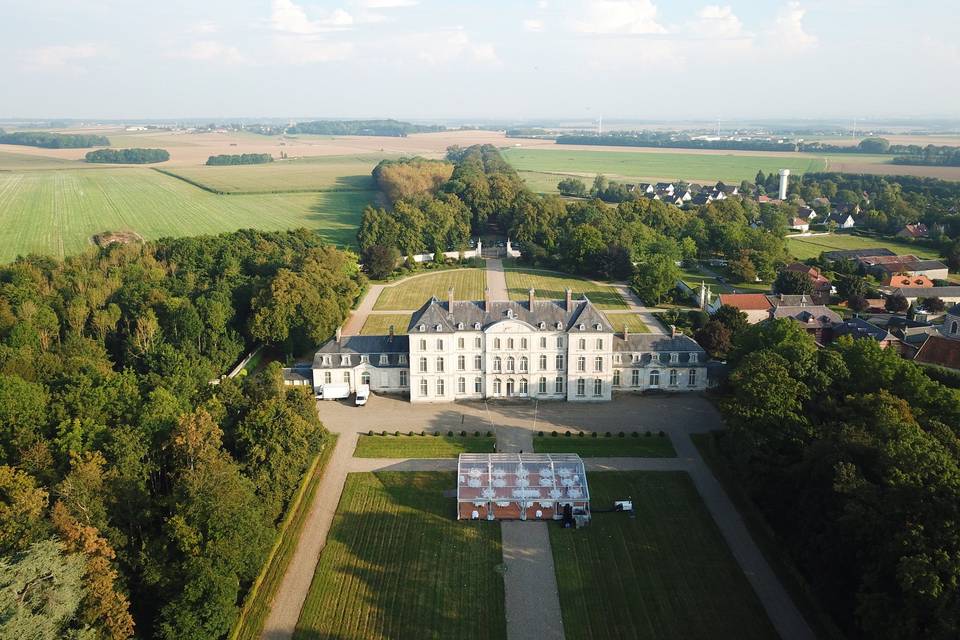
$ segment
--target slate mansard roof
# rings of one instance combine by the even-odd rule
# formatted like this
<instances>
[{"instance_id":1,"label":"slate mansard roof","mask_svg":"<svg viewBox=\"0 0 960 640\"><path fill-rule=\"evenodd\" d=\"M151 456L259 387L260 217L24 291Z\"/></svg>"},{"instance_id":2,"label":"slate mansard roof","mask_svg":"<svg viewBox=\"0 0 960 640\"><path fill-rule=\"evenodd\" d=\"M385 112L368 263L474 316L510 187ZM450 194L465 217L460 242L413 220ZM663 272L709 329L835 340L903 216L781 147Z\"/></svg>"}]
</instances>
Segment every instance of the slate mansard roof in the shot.
<instances>
[{"instance_id":1,"label":"slate mansard roof","mask_svg":"<svg viewBox=\"0 0 960 640\"><path fill-rule=\"evenodd\" d=\"M602 314L587 299L573 300L568 311L565 301L534 300L532 310L528 301L454 301L442 302L432 296L412 317L407 331L411 335L421 333L420 326L424 326L423 333L450 333L458 331L468 331L483 330L495 323L511 319L527 323L538 330L543 322L543 329L557 331L558 322L562 331L579 332L579 325L584 325L584 331L613 332L613 328Z\"/></svg>"},{"instance_id":2,"label":"slate mansard roof","mask_svg":"<svg viewBox=\"0 0 960 640\"><path fill-rule=\"evenodd\" d=\"M369 364L374 367L383 368L390 367L409 366L400 362L400 355L406 357L409 351L409 340L407 335L353 336L344 337L340 340L332 339L321 346L314 356L313 368L351 368L361 364L361 355L375 356L369 358ZM382 354L388 355L386 364L381 364L378 356ZM324 356L331 356L329 365L323 364Z\"/></svg>"},{"instance_id":3,"label":"slate mansard roof","mask_svg":"<svg viewBox=\"0 0 960 640\"><path fill-rule=\"evenodd\" d=\"M705 350L693 339L685 335L630 334L625 338L615 334L613 341L614 351L620 353L634 353L643 354L638 362L626 361L620 363L624 366L631 364L640 364L644 366L655 364L673 367L688 365L693 366L704 366L707 360ZM670 353L678 353L678 362L671 363L668 358ZM659 362L654 362L654 354L660 354Z\"/></svg>"}]
</instances>

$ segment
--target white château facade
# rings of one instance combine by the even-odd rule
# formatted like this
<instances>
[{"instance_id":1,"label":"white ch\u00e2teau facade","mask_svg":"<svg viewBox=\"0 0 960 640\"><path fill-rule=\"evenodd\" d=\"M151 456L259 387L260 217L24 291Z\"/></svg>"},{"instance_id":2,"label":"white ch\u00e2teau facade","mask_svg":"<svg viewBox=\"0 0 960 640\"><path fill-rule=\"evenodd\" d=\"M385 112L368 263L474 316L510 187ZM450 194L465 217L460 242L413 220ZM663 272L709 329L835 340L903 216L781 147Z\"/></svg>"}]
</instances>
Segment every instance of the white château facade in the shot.
<instances>
[{"instance_id":1,"label":"white ch\u00e2teau facade","mask_svg":"<svg viewBox=\"0 0 960 640\"><path fill-rule=\"evenodd\" d=\"M584 402L610 400L614 391L641 391L651 389L678 391L703 390L707 384L706 352L690 337L618 333L588 299L574 300L568 290L564 300L536 300L531 289L528 301L456 301L451 290L445 303L431 297L411 318L407 335L365 336L337 337L323 345L315 355L311 379L316 390L329 383L368 384L374 392L407 394L414 403L447 402L458 400L530 398Z\"/></svg>"}]
</instances>

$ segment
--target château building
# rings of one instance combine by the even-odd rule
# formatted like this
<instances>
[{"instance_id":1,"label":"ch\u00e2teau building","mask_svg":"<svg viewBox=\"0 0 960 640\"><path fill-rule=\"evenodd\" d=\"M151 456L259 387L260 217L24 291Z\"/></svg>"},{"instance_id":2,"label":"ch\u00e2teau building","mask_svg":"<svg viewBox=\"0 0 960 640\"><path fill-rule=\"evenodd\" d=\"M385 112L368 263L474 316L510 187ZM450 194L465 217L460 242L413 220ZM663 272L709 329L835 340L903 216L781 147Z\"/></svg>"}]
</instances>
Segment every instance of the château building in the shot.
<instances>
[{"instance_id":1,"label":"ch\u00e2teau building","mask_svg":"<svg viewBox=\"0 0 960 640\"><path fill-rule=\"evenodd\" d=\"M316 352L312 368L312 384L318 390L325 384L349 384L353 392L358 384L369 384L372 392L405 394L414 403L462 400L522 398L586 402L610 400L614 391L642 391L650 389L689 391L705 389L707 384L706 353L692 338L682 335L634 334L618 332L587 298L575 300L568 289L564 300L536 300L532 288L526 301L494 301L487 298L480 301L455 301L452 289L445 302L432 297L412 315L406 335L344 336L339 333Z\"/></svg>"}]
</instances>

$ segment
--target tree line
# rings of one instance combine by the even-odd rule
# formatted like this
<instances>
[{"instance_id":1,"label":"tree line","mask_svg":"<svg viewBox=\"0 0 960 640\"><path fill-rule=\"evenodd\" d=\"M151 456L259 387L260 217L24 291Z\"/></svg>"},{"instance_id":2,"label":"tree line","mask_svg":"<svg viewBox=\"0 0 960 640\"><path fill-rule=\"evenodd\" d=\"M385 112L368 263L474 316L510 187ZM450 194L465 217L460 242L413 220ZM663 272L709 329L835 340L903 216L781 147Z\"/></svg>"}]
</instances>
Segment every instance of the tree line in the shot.
<instances>
[{"instance_id":1,"label":"tree line","mask_svg":"<svg viewBox=\"0 0 960 640\"><path fill-rule=\"evenodd\" d=\"M6 133L0 130L0 144L20 145L54 149L63 148L87 148L97 146L106 146L110 144L109 139L101 135L83 134L67 134L47 132L12 132Z\"/></svg>"},{"instance_id":2,"label":"tree line","mask_svg":"<svg viewBox=\"0 0 960 640\"><path fill-rule=\"evenodd\" d=\"M952 146L941 146L929 145L922 147L911 144L908 148L897 152L904 154L893 157L893 163L903 165L948 166L960 166L960 147Z\"/></svg>"},{"instance_id":3,"label":"tree line","mask_svg":"<svg viewBox=\"0 0 960 640\"><path fill-rule=\"evenodd\" d=\"M286 128L284 132L288 134L343 135L406 137L410 133L422 133L444 131L447 127L436 125L422 125L390 119L383 120L326 120L302 122Z\"/></svg>"},{"instance_id":4,"label":"tree line","mask_svg":"<svg viewBox=\"0 0 960 640\"><path fill-rule=\"evenodd\" d=\"M205 164L209 166L242 165L270 163L274 161L272 155L268 153L246 153L242 154L223 154L210 156Z\"/></svg>"},{"instance_id":5,"label":"tree line","mask_svg":"<svg viewBox=\"0 0 960 640\"><path fill-rule=\"evenodd\" d=\"M170 159L169 152L163 149L153 148L126 148L124 149L100 149L89 152L85 155L85 161L91 163L120 164L144 164L164 162Z\"/></svg>"},{"instance_id":6,"label":"tree line","mask_svg":"<svg viewBox=\"0 0 960 640\"><path fill-rule=\"evenodd\" d=\"M167 239L145 244L114 245L62 260L32 255L0 267L0 637L89 638L223 638L235 622L242 600L267 556L286 505L326 437L308 389L284 387L277 363L260 373L210 384L258 340L295 353L326 339L344 319L360 288L355 256L326 246L310 231L267 233L249 230L213 237Z\"/></svg>"},{"instance_id":7,"label":"tree line","mask_svg":"<svg viewBox=\"0 0 960 640\"><path fill-rule=\"evenodd\" d=\"M741 323L733 338L729 358L732 368L721 405L728 427L720 442L743 484L826 609L849 637L897 640L956 638L960 633L960 427L960 392L933 381L919 366L873 340L844 337L827 348L818 348L802 327L790 320L783 319L751 326Z\"/></svg>"}]
</instances>

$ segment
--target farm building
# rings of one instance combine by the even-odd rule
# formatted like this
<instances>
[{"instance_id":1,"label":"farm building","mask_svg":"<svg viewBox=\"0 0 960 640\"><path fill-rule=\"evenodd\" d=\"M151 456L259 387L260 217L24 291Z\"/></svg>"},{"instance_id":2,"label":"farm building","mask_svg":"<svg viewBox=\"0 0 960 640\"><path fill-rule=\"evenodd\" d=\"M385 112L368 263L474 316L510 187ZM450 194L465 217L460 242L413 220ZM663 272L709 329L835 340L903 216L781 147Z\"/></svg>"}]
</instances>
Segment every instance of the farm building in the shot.
<instances>
[{"instance_id":1,"label":"farm building","mask_svg":"<svg viewBox=\"0 0 960 640\"><path fill-rule=\"evenodd\" d=\"M589 517L590 501L584 464L579 456L574 454L528 454L497 453L493 454L460 454L458 462L457 519L514 520L558 520L563 518L565 507L569 504L571 515Z\"/></svg>"}]
</instances>

